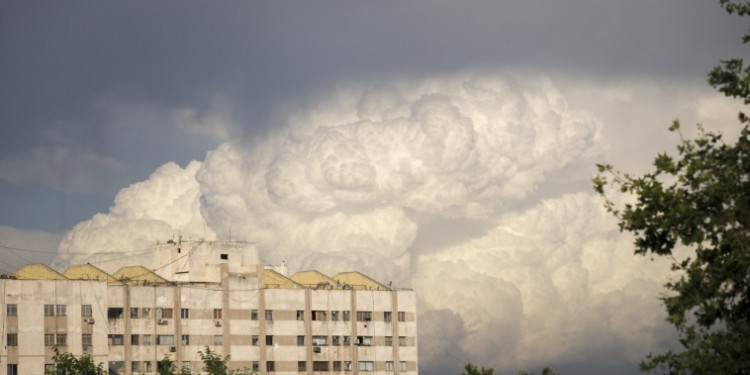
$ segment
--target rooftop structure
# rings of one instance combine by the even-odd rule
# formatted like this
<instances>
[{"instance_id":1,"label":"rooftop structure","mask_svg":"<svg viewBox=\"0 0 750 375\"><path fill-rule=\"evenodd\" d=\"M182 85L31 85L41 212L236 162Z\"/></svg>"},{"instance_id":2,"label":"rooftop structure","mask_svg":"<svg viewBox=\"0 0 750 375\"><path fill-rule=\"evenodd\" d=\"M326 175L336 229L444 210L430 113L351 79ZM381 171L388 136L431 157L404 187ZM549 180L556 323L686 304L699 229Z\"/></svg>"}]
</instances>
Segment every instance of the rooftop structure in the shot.
<instances>
[{"instance_id":1,"label":"rooftop structure","mask_svg":"<svg viewBox=\"0 0 750 375\"><path fill-rule=\"evenodd\" d=\"M192 241L169 241L157 245L154 257L156 267L151 269L138 265L123 267L111 275L91 264L72 266L60 273L42 264L27 265L0 281L3 296L0 356L0 374L41 374L52 364L53 346L75 355L90 354L96 362L104 362L112 374L154 374L158 360L168 356L179 365L190 366L195 373L203 367L197 352L207 346L221 355L231 355L231 368L251 368L262 374L417 374L416 298L413 291L390 288L358 272L344 272L331 277L314 270L298 272L287 278L284 267L270 268L259 263L257 246L251 243Z\"/></svg>"}]
</instances>

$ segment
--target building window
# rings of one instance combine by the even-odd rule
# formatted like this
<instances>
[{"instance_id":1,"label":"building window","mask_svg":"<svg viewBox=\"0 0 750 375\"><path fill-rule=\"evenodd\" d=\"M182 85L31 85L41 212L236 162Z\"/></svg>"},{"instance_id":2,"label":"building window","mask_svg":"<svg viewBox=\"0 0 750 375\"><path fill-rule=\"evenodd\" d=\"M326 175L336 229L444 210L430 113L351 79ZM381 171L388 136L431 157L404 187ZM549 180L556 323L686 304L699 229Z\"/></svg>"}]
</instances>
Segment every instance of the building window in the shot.
<instances>
[{"instance_id":1,"label":"building window","mask_svg":"<svg viewBox=\"0 0 750 375\"><path fill-rule=\"evenodd\" d=\"M123 374L124 372L124 362L122 361L110 361L108 364L108 368L109 374Z\"/></svg>"},{"instance_id":2,"label":"building window","mask_svg":"<svg viewBox=\"0 0 750 375\"><path fill-rule=\"evenodd\" d=\"M305 336L303 335L298 335L297 338L297 346L304 346L305 344Z\"/></svg>"},{"instance_id":3,"label":"building window","mask_svg":"<svg viewBox=\"0 0 750 375\"><path fill-rule=\"evenodd\" d=\"M253 361L252 364L252 371L255 372L259 372L259 370L260 366L259 361Z\"/></svg>"},{"instance_id":4,"label":"building window","mask_svg":"<svg viewBox=\"0 0 750 375\"><path fill-rule=\"evenodd\" d=\"M139 372L142 371L141 362L139 361L132 361L131 364L131 369L133 373Z\"/></svg>"},{"instance_id":5,"label":"building window","mask_svg":"<svg viewBox=\"0 0 750 375\"><path fill-rule=\"evenodd\" d=\"M297 310L296 313L296 320L299 321L304 321L304 310Z\"/></svg>"},{"instance_id":6,"label":"building window","mask_svg":"<svg viewBox=\"0 0 750 375\"><path fill-rule=\"evenodd\" d=\"M252 346L258 346L259 344L259 336L257 335L253 335L252 338Z\"/></svg>"},{"instance_id":7,"label":"building window","mask_svg":"<svg viewBox=\"0 0 750 375\"><path fill-rule=\"evenodd\" d=\"M372 345L373 337L371 336L358 336L357 339L357 345L364 346L370 346Z\"/></svg>"},{"instance_id":8,"label":"building window","mask_svg":"<svg viewBox=\"0 0 750 375\"><path fill-rule=\"evenodd\" d=\"M392 346L393 344L393 337L391 336L385 336L385 346Z\"/></svg>"},{"instance_id":9,"label":"building window","mask_svg":"<svg viewBox=\"0 0 750 375\"><path fill-rule=\"evenodd\" d=\"M187 308L182 308L181 311L181 319L188 319L189 317L189 309Z\"/></svg>"},{"instance_id":10,"label":"building window","mask_svg":"<svg viewBox=\"0 0 750 375\"><path fill-rule=\"evenodd\" d=\"M173 317L173 309L171 308L157 308L156 311L156 318L159 319L172 319Z\"/></svg>"},{"instance_id":11,"label":"building window","mask_svg":"<svg viewBox=\"0 0 750 375\"><path fill-rule=\"evenodd\" d=\"M323 346L327 345L327 336L323 335L312 336L312 344L315 346Z\"/></svg>"},{"instance_id":12,"label":"building window","mask_svg":"<svg viewBox=\"0 0 750 375\"><path fill-rule=\"evenodd\" d=\"M137 334L132 334L131 337L131 345L136 345L134 346L140 345L140 336Z\"/></svg>"},{"instance_id":13,"label":"building window","mask_svg":"<svg viewBox=\"0 0 750 375\"><path fill-rule=\"evenodd\" d=\"M6 315L9 316L17 316L17 304L10 304L6 305Z\"/></svg>"},{"instance_id":14,"label":"building window","mask_svg":"<svg viewBox=\"0 0 750 375\"><path fill-rule=\"evenodd\" d=\"M398 314L398 321L400 322L404 322L406 320L406 316L404 311L399 311Z\"/></svg>"},{"instance_id":15,"label":"building window","mask_svg":"<svg viewBox=\"0 0 750 375\"><path fill-rule=\"evenodd\" d=\"M384 321L387 322L391 322L392 320L392 312L388 311L384 312Z\"/></svg>"},{"instance_id":16,"label":"building window","mask_svg":"<svg viewBox=\"0 0 750 375\"><path fill-rule=\"evenodd\" d=\"M90 305L81 305L81 317L88 318L92 317L92 306Z\"/></svg>"},{"instance_id":17,"label":"building window","mask_svg":"<svg viewBox=\"0 0 750 375\"><path fill-rule=\"evenodd\" d=\"M274 372L275 370L275 362L273 361L267 361L266 364L266 371L269 372Z\"/></svg>"},{"instance_id":18,"label":"building window","mask_svg":"<svg viewBox=\"0 0 750 375\"><path fill-rule=\"evenodd\" d=\"M370 372L374 370L374 362L372 361L358 361L358 370L361 371Z\"/></svg>"},{"instance_id":19,"label":"building window","mask_svg":"<svg viewBox=\"0 0 750 375\"><path fill-rule=\"evenodd\" d=\"M258 310L254 309L252 310L251 311L251 320L257 321L258 319Z\"/></svg>"},{"instance_id":20,"label":"building window","mask_svg":"<svg viewBox=\"0 0 750 375\"><path fill-rule=\"evenodd\" d=\"M57 334L56 337L56 345L59 346L67 346L67 334Z\"/></svg>"},{"instance_id":21,"label":"building window","mask_svg":"<svg viewBox=\"0 0 750 375\"><path fill-rule=\"evenodd\" d=\"M327 319L327 312L325 311L312 311L312 320L315 321L326 321Z\"/></svg>"},{"instance_id":22,"label":"building window","mask_svg":"<svg viewBox=\"0 0 750 375\"><path fill-rule=\"evenodd\" d=\"M223 260L228 260L228 254L220 254L220 259Z\"/></svg>"},{"instance_id":23,"label":"building window","mask_svg":"<svg viewBox=\"0 0 750 375\"><path fill-rule=\"evenodd\" d=\"M349 335L345 336L344 337L344 346L351 346L351 336L347 336Z\"/></svg>"},{"instance_id":24,"label":"building window","mask_svg":"<svg viewBox=\"0 0 750 375\"><path fill-rule=\"evenodd\" d=\"M400 361L399 364L400 371L403 371L401 372L407 371L407 362L405 361Z\"/></svg>"},{"instance_id":25,"label":"building window","mask_svg":"<svg viewBox=\"0 0 750 375\"><path fill-rule=\"evenodd\" d=\"M139 317L139 308L130 308L130 318L133 319L138 319Z\"/></svg>"},{"instance_id":26,"label":"building window","mask_svg":"<svg viewBox=\"0 0 750 375\"><path fill-rule=\"evenodd\" d=\"M54 374L56 369L55 364L45 364L45 374L50 373Z\"/></svg>"},{"instance_id":27,"label":"building window","mask_svg":"<svg viewBox=\"0 0 750 375\"><path fill-rule=\"evenodd\" d=\"M174 345L174 335L157 335L156 338L156 345L168 345L170 346Z\"/></svg>"},{"instance_id":28,"label":"building window","mask_svg":"<svg viewBox=\"0 0 750 375\"><path fill-rule=\"evenodd\" d=\"M190 336L188 335L182 335L181 338L181 344L184 345L190 345Z\"/></svg>"},{"instance_id":29,"label":"building window","mask_svg":"<svg viewBox=\"0 0 750 375\"><path fill-rule=\"evenodd\" d=\"M62 304L64 305L56 305L56 316L66 316L66 305Z\"/></svg>"},{"instance_id":30,"label":"building window","mask_svg":"<svg viewBox=\"0 0 750 375\"><path fill-rule=\"evenodd\" d=\"M356 315L357 315L357 321L362 322L368 322L372 320L372 312L368 311L358 311Z\"/></svg>"},{"instance_id":31,"label":"building window","mask_svg":"<svg viewBox=\"0 0 750 375\"><path fill-rule=\"evenodd\" d=\"M352 367L351 365L351 361L345 361L344 363L345 367L345 371L351 371Z\"/></svg>"},{"instance_id":32,"label":"building window","mask_svg":"<svg viewBox=\"0 0 750 375\"><path fill-rule=\"evenodd\" d=\"M386 361L385 364L385 371L388 372L393 372L394 370L393 366L394 362L392 361Z\"/></svg>"},{"instance_id":33,"label":"building window","mask_svg":"<svg viewBox=\"0 0 750 375\"><path fill-rule=\"evenodd\" d=\"M306 372L306 361L298 361L298 372Z\"/></svg>"},{"instance_id":34,"label":"building window","mask_svg":"<svg viewBox=\"0 0 750 375\"><path fill-rule=\"evenodd\" d=\"M18 334L16 333L8 333L7 336L7 346L18 346Z\"/></svg>"},{"instance_id":35,"label":"building window","mask_svg":"<svg viewBox=\"0 0 750 375\"><path fill-rule=\"evenodd\" d=\"M313 371L329 371L328 361L314 361L313 364Z\"/></svg>"},{"instance_id":36,"label":"building window","mask_svg":"<svg viewBox=\"0 0 750 375\"><path fill-rule=\"evenodd\" d=\"M108 308L108 319L118 319L122 318L123 312L123 308Z\"/></svg>"},{"instance_id":37,"label":"building window","mask_svg":"<svg viewBox=\"0 0 750 375\"><path fill-rule=\"evenodd\" d=\"M399 346L406 346L406 337L404 336L399 336Z\"/></svg>"},{"instance_id":38,"label":"building window","mask_svg":"<svg viewBox=\"0 0 750 375\"><path fill-rule=\"evenodd\" d=\"M331 311L331 320L334 321L338 321L339 319L339 311Z\"/></svg>"},{"instance_id":39,"label":"building window","mask_svg":"<svg viewBox=\"0 0 750 375\"><path fill-rule=\"evenodd\" d=\"M44 336L45 346L54 346L55 344L55 334L46 333Z\"/></svg>"},{"instance_id":40,"label":"building window","mask_svg":"<svg viewBox=\"0 0 750 375\"><path fill-rule=\"evenodd\" d=\"M108 334L108 339L109 345L123 345L124 343L124 336L121 334L110 334L109 336Z\"/></svg>"},{"instance_id":41,"label":"building window","mask_svg":"<svg viewBox=\"0 0 750 375\"><path fill-rule=\"evenodd\" d=\"M44 316L54 316L54 305L50 304L45 304L44 307Z\"/></svg>"},{"instance_id":42,"label":"building window","mask_svg":"<svg viewBox=\"0 0 750 375\"><path fill-rule=\"evenodd\" d=\"M340 344L340 336L336 335L332 336L332 345L335 346L339 346Z\"/></svg>"},{"instance_id":43,"label":"building window","mask_svg":"<svg viewBox=\"0 0 750 375\"><path fill-rule=\"evenodd\" d=\"M141 311L141 318L151 318L151 308L142 308Z\"/></svg>"},{"instance_id":44,"label":"building window","mask_svg":"<svg viewBox=\"0 0 750 375\"><path fill-rule=\"evenodd\" d=\"M142 335L142 345L152 345L152 335L150 334L146 334Z\"/></svg>"},{"instance_id":45,"label":"building window","mask_svg":"<svg viewBox=\"0 0 750 375\"><path fill-rule=\"evenodd\" d=\"M7 371L7 375L19 375L18 370L18 365L16 364L7 364L7 368L6 366Z\"/></svg>"},{"instance_id":46,"label":"building window","mask_svg":"<svg viewBox=\"0 0 750 375\"><path fill-rule=\"evenodd\" d=\"M347 322L350 321L350 311L343 311L343 321Z\"/></svg>"},{"instance_id":47,"label":"building window","mask_svg":"<svg viewBox=\"0 0 750 375\"><path fill-rule=\"evenodd\" d=\"M153 362L151 361L144 361L144 371L147 372L152 372L153 370Z\"/></svg>"},{"instance_id":48,"label":"building window","mask_svg":"<svg viewBox=\"0 0 750 375\"><path fill-rule=\"evenodd\" d=\"M333 371L336 372L340 372L341 370L341 361L333 361Z\"/></svg>"},{"instance_id":49,"label":"building window","mask_svg":"<svg viewBox=\"0 0 750 375\"><path fill-rule=\"evenodd\" d=\"M213 318L216 319L222 319L222 309L213 309Z\"/></svg>"},{"instance_id":50,"label":"building window","mask_svg":"<svg viewBox=\"0 0 750 375\"><path fill-rule=\"evenodd\" d=\"M89 334L86 333L82 334L82 346L85 347L91 347L92 345L92 334Z\"/></svg>"},{"instance_id":51,"label":"building window","mask_svg":"<svg viewBox=\"0 0 750 375\"><path fill-rule=\"evenodd\" d=\"M266 335L265 338L266 345L271 346L273 345L273 336L271 335Z\"/></svg>"},{"instance_id":52,"label":"building window","mask_svg":"<svg viewBox=\"0 0 750 375\"><path fill-rule=\"evenodd\" d=\"M215 346L219 346L223 345L223 336L221 335L214 335L214 344Z\"/></svg>"},{"instance_id":53,"label":"building window","mask_svg":"<svg viewBox=\"0 0 750 375\"><path fill-rule=\"evenodd\" d=\"M273 310L265 310L265 320L268 321L273 321Z\"/></svg>"}]
</instances>

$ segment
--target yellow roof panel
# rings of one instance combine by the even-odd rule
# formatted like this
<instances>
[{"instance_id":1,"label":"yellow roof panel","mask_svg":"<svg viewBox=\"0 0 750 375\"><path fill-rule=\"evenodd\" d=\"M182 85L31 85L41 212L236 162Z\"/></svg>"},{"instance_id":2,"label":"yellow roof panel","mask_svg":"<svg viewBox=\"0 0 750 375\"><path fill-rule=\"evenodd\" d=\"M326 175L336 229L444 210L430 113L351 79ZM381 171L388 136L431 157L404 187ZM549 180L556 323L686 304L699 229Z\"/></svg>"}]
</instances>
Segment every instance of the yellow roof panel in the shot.
<instances>
[{"instance_id":1,"label":"yellow roof panel","mask_svg":"<svg viewBox=\"0 0 750 375\"><path fill-rule=\"evenodd\" d=\"M138 265L139 266L131 266L123 267L116 271L112 276L118 280L129 285L136 285L159 284L169 283L170 282L152 271L142 266Z\"/></svg>"},{"instance_id":2,"label":"yellow roof panel","mask_svg":"<svg viewBox=\"0 0 750 375\"><path fill-rule=\"evenodd\" d=\"M43 264L39 263L35 264L26 265L18 269L14 274L18 279L37 280L66 280L67 278L50 267Z\"/></svg>"},{"instance_id":3,"label":"yellow roof panel","mask_svg":"<svg viewBox=\"0 0 750 375\"><path fill-rule=\"evenodd\" d=\"M80 280L91 280L106 281L110 285L122 285L122 283L111 275L100 269L90 264L85 264L81 265L73 265L63 272L63 275L69 279Z\"/></svg>"},{"instance_id":4,"label":"yellow roof panel","mask_svg":"<svg viewBox=\"0 0 750 375\"><path fill-rule=\"evenodd\" d=\"M318 271L312 270L307 271L300 271L291 276L291 279L297 283L305 287L319 288L323 287L328 288L334 288L337 284L335 280Z\"/></svg>"},{"instance_id":5,"label":"yellow roof panel","mask_svg":"<svg viewBox=\"0 0 750 375\"><path fill-rule=\"evenodd\" d=\"M291 279L271 269L264 269L264 284L267 288L290 289L299 289L304 287Z\"/></svg>"},{"instance_id":6,"label":"yellow roof panel","mask_svg":"<svg viewBox=\"0 0 750 375\"><path fill-rule=\"evenodd\" d=\"M363 274L356 271L344 272L338 274L333 277L336 281L346 285L348 288L360 290L390 290L390 288Z\"/></svg>"}]
</instances>

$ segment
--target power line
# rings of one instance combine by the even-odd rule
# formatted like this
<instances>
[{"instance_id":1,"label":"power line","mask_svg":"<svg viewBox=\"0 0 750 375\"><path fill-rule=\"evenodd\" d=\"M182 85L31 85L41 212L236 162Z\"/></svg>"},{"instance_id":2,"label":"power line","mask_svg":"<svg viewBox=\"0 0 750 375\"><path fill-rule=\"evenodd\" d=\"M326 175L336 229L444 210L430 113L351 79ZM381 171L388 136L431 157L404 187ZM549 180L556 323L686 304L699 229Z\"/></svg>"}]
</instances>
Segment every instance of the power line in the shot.
<instances>
[{"instance_id":1,"label":"power line","mask_svg":"<svg viewBox=\"0 0 750 375\"><path fill-rule=\"evenodd\" d=\"M10 250L30 252L36 253L53 254L59 254L82 255L90 255L95 253L87 252L68 252L52 251L33 249L16 247L4 245L1 241L0 243L0 248L4 248ZM150 251L155 249L155 245L145 249L137 250L125 250L113 252L114 253L134 253L145 252Z\"/></svg>"}]
</instances>

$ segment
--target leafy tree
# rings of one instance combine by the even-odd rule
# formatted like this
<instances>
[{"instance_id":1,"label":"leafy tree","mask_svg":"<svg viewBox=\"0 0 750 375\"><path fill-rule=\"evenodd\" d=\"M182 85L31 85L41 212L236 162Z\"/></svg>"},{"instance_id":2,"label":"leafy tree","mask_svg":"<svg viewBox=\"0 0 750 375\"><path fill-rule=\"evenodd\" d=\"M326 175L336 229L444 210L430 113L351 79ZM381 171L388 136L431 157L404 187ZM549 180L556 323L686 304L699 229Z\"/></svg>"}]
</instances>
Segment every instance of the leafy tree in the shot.
<instances>
[{"instance_id":1,"label":"leafy tree","mask_svg":"<svg viewBox=\"0 0 750 375\"><path fill-rule=\"evenodd\" d=\"M210 375L225 375L229 373L228 364L230 358L230 354L222 358L219 354L214 351L211 351L210 347L206 346L204 351L199 351L199 354L204 364L203 371L207 372Z\"/></svg>"},{"instance_id":2,"label":"leafy tree","mask_svg":"<svg viewBox=\"0 0 750 375\"><path fill-rule=\"evenodd\" d=\"M54 346L53 350L55 354L53 355L54 368L45 371L45 375L108 375L102 363L95 364L92 358L87 354L77 357L68 352L60 353L58 348Z\"/></svg>"},{"instance_id":3,"label":"leafy tree","mask_svg":"<svg viewBox=\"0 0 750 375\"><path fill-rule=\"evenodd\" d=\"M706 132L699 125L699 136L693 140L685 140L680 132L680 121L676 120L669 129L680 134L681 142L677 147L677 158L661 153L654 160L654 171L642 176L634 176L616 171L609 165L599 165L599 174L593 178L595 190L605 198L605 206L619 221L620 230L635 234L635 254L672 256L672 270L676 272L676 277L665 285L669 293L661 298L668 312L668 320L678 331L683 349L650 356L641 365L641 371L658 371L668 374L750 374L750 128L750 118L741 112L738 118L743 127L740 136L734 144L726 144L719 133ZM744 67L742 59L730 59L723 62L709 73L709 83L725 95L743 100L750 105L750 67ZM719 0L728 13L745 17L750 16L750 4ZM606 185L635 197L633 202L619 205L606 196ZM672 253L679 244L695 250L687 259L675 259ZM750 42L750 35L744 35L743 42Z\"/></svg>"},{"instance_id":4,"label":"leafy tree","mask_svg":"<svg viewBox=\"0 0 750 375\"><path fill-rule=\"evenodd\" d=\"M483 367L479 368L471 363L469 363L464 366L465 371L460 374L463 375L494 375L494 368L487 368ZM552 371L547 367L542 370L541 375L558 375ZM519 371L518 375L535 375L532 373L528 373L524 371Z\"/></svg>"},{"instance_id":5,"label":"leafy tree","mask_svg":"<svg viewBox=\"0 0 750 375\"><path fill-rule=\"evenodd\" d=\"M492 368L487 368L483 367L479 368L476 366L470 363L469 363L464 366L465 372L460 373L462 374L460 375L494 375L494 369Z\"/></svg>"},{"instance_id":6,"label":"leafy tree","mask_svg":"<svg viewBox=\"0 0 750 375\"><path fill-rule=\"evenodd\" d=\"M179 369L178 371L176 363L170 359L168 355L165 355L162 360L157 363L157 375L191 375L189 367L185 366Z\"/></svg>"}]
</instances>

